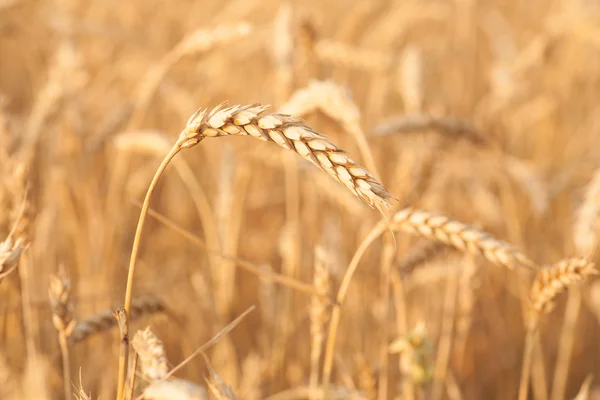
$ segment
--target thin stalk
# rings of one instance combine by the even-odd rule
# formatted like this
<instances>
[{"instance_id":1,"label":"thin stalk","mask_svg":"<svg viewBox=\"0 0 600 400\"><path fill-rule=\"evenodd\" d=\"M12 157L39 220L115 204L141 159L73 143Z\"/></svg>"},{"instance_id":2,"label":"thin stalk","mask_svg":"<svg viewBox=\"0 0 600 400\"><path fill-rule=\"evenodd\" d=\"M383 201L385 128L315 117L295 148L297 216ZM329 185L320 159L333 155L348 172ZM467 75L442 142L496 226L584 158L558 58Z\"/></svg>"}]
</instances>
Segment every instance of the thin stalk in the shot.
<instances>
[{"instance_id":1,"label":"thin stalk","mask_svg":"<svg viewBox=\"0 0 600 400\"><path fill-rule=\"evenodd\" d=\"M534 329L530 328L527 332L524 351L522 369L520 381L518 400L527 400L528 395L529 383L531 367L532 356L535 339L535 334Z\"/></svg>"},{"instance_id":2,"label":"thin stalk","mask_svg":"<svg viewBox=\"0 0 600 400\"><path fill-rule=\"evenodd\" d=\"M358 266L359 262L367 249L376 239L380 237L385 226L385 221L382 221L375 226L364 240L356 251L346 271L336 297L336 302L333 307L326 344L323 369L323 376L322 389L324 393L328 393L328 388L330 381L333 364L336 337L341 317L341 306L345 298L352 278Z\"/></svg>"},{"instance_id":3,"label":"thin stalk","mask_svg":"<svg viewBox=\"0 0 600 400\"><path fill-rule=\"evenodd\" d=\"M70 378L70 360L67 334L63 331L59 331L59 342L61 351L63 372L63 379L64 391L65 399L69 400L72 399L72 394Z\"/></svg>"},{"instance_id":4,"label":"thin stalk","mask_svg":"<svg viewBox=\"0 0 600 400\"><path fill-rule=\"evenodd\" d=\"M389 365L389 352L388 347L389 335L388 322L390 314L391 271L396 252L393 241L391 237L387 237L381 252L381 284L380 282L381 297L383 300L384 308L382 325L380 334L381 338L380 349L380 365L378 377L378 399L383 400L388 399Z\"/></svg>"},{"instance_id":5,"label":"thin stalk","mask_svg":"<svg viewBox=\"0 0 600 400\"><path fill-rule=\"evenodd\" d=\"M139 359L137 352L136 352L133 359L132 366L131 376L130 385L130 392L129 399L134 399L135 386L136 376L137 367L138 361L138 357Z\"/></svg>"},{"instance_id":6,"label":"thin stalk","mask_svg":"<svg viewBox=\"0 0 600 400\"><path fill-rule=\"evenodd\" d=\"M450 277L447 282L446 292L444 302L444 307L442 325L440 337L438 345L438 352L437 359L435 364L434 379L431 395L431 400L441 400L443 396L449 365L452 349L452 341L455 322L457 294L459 282L459 275L457 274Z\"/></svg>"},{"instance_id":7,"label":"thin stalk","mask_svg":"<svg viewBox=\"0 0 600 400\"><path fill-rule=\"evenodd\" d=\"M155 189L159 179L169 163L182 148L176 143L171 149L159 166L150 184L145 197L139 217L133 244L129 266L124 305L125 315L125 322L128 323L128 318L131 307L133 279L134 279L135 269L143 227L149 207L150 200ZM119 362L118 388L117 397L118 400L123 400L126 373L127 369L128 351L121 351ZM123 340L123 345L128 347L128 339L126 336Z\"/></svg>"},{"instance_id":8,"label":"thin stalk","mask_svg":"<svg viewBox=\"0 0 600 400\"><path fill-rule=\"evenodd\" d=\"M581 306L581 287L574 287L569 291L567 303L565 310L564 321L559 345L559 349L556 362L552 389L551 400L559 400L564 398L573 347L575 336L575 329Z\"/></svg>"},{"instance_id":9,"label":"thin stalk","mask_svg":"<svg viewBox=\"0 0 600 400\"><path fill-rule=\"evenodd\" d=\"M129 327L127 314L124 308L118 308L113 315L118 322L120 333L120 344L119 367L119 372L123 371L127 372L127 367L129 347L129 342L128 331ZM124 400L125 378L127 376L119 374L118 379L118 387L117 398L119 400Z\"/></svg>"}]
</instances>

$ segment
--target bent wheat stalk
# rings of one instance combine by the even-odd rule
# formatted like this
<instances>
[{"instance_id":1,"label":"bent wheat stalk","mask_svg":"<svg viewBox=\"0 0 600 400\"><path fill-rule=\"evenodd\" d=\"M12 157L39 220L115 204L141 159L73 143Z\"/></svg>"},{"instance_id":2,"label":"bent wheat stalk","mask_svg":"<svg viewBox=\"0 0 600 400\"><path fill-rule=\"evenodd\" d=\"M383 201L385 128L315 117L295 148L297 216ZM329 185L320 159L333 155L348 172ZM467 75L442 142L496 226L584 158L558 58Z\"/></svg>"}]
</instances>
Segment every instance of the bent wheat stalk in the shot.
<instances>
[{"instance_id":1,"label":"bent wheat stalk","mask_svg":"<svg viewBox=\"0 0 600 400\"><path fill-rule=\"evenodd\" d=\"M124 306L126 320L130 311L134 276L141 235L152 195L161 176L172 159L183 149L190 148L201 142L205 137L234 136L249 136L264 141L273 142L284 148L292 150L327 173L333 178L344 185L355 195L372 208L377 208L382 214L389 206L388 199L392 197L373 175L350 158L344 151L328 141L320 134L305 125L301 119L281 114L263 114L269 107L258 104L227 107L223 103L209 111L201 108L192 115L173 146L159 166L150 184L142 206L134 238L129 267ZM119 362L118 399L123 400L124 386L128 353L122 351Z\"/></svg>"}]
</instances>

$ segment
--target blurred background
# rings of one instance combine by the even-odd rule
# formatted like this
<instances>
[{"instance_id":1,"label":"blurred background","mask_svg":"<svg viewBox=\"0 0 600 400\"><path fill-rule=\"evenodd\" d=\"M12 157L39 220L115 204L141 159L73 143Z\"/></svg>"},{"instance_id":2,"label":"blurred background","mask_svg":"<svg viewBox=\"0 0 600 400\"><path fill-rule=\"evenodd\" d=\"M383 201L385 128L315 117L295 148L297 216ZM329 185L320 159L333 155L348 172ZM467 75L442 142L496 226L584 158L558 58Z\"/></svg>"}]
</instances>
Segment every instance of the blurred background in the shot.
<instances>
[{"instance_id":1,"label":"blurred background","mask_svg":"<svg viewBox=\"0 0 600 400\"><path fill-rule=\"evenodd\" d=\"M373 173L396 198L394 210L407 205L446 215L479 228L514 245L542 266L570 256L589 256L591 249L585 239L577 240L574 228L588 185L600 163L600 2L592 0L457 0L279 1L263 0L146 1L2 0L0 6L0 220L3 279L0 286L0 397L8 399L64 399L60 330L68 341L69 381L102 400L115 397L120 334L109 311L122 304L132 243L141 202L154 172L188 119L200 107L211 108L226 100L233 104L272 104L272 111L291 110ZM245 137L208 139L177 156L161 179L150 206L168 220L149 217L142 238L133 296L138 312L130 328L131 335L149 325L163 343L172 368L251 306L257 307L205 353L214 369L242 399L316 398L312 391L321 379L322 347L332 306L298 289L263 278L260 273L288 277L334 296L356 248L381 217L330 177L289 151ZM534 278L399 232L394 243L388 234L373 244L362 259L341 310L329 397L376 399L511 399L517 396L524 342L528 288ZM534 352L531 399L575 398L586 378L600 373L600 283L592 281L562 297L540 326L540 344ZM203 386L209 374L207 362L197 356L174 375ZM600 398L600 388L591 377L588 398ZM148 384L139 378L136 396ZM252 268L239 268L242 259Z\"/></svg>"}]
</instances>

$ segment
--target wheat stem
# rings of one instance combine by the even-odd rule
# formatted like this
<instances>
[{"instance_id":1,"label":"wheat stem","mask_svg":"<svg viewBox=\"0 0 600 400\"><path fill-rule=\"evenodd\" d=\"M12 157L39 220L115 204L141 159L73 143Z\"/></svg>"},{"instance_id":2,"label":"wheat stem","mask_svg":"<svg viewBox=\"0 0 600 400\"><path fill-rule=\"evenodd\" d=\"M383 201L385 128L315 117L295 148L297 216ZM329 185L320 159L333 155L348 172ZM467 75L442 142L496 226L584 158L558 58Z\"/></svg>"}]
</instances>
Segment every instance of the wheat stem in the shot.
<instances>
[{"instance_id":1,"label":"wheat stem","mask_svg":"<svg viewBox=\"0 0 600 400\"><path fill-rule=\"evenodd\" d=\"M128 272L127 284L126 288L124 305L125 315L125 319L127 322L131 306L133 281L135 272L135 266L137 259L142 232L152 195L161 176L169 163L182 148L176 144L171 149L159 166L150 184L145 197L140 214L134 238ZM120 353L119 368L118 400L123 400L124 388L127 366L128 350ZM124 337L124 346L128 346L128 338Z\"/></svg>"},{"instance_id":2,"label":"wheat stem","mask_svg":"<svg viewBox=\"0 0 600 400\"><path fill-rule=\"evenodd\" d=\"M524 351L522 369L520 381L519 390L518 400L527 400L528 394L530 373L531 369L531 363L532 359L533 349L535 338L534 330L531 327L527 332Z\"/></svg>"}]
</instances>

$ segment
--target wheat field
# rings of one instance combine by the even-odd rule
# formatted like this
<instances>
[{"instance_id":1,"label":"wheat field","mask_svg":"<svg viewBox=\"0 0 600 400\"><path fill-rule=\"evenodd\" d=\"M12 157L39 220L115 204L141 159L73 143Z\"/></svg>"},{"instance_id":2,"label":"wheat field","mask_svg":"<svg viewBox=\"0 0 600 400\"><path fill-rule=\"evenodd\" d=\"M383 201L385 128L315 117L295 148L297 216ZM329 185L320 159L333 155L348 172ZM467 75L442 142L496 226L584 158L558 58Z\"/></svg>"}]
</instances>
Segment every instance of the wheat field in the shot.
<instances>
[{"instance_id":1,"label":"wheat field","mask_svg":"<svg viewBox=\"0 0 600 400\"><path fill-rule=\"evenodd\" d=\"M595 279L600 218L600 7L598 0L361 0L299 1L285 0L165 1L0 0L0 399L180 399L309 400L346 399L465 400L469 399L600 400L600 281Z\"/></svg>"}]
</instances>

